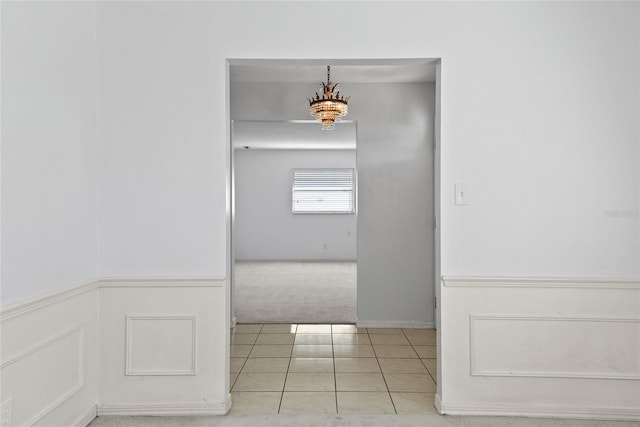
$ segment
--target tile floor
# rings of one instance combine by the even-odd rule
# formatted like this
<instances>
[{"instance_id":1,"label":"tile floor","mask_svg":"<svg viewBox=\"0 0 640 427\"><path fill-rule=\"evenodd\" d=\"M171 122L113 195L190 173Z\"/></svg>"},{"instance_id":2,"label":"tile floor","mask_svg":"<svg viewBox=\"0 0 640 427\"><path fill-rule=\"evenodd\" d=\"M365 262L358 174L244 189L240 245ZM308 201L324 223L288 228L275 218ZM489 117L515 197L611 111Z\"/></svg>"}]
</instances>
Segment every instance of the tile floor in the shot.
<instances>
[{"instance_id":1,"label":"tile floor","mask_svg":"<svg viewBox=\"0 0 640 427\"><path fill-rule=\"evenodd\" d=\"M231 414L253 415L262 414L404 414L423 415L436 413L433 402L436 389L436 340L435 329L387 329L357 328L353 325L321 324L239 324L231 332L231 390L233 405Z\"/></svg>"}]
</instances>

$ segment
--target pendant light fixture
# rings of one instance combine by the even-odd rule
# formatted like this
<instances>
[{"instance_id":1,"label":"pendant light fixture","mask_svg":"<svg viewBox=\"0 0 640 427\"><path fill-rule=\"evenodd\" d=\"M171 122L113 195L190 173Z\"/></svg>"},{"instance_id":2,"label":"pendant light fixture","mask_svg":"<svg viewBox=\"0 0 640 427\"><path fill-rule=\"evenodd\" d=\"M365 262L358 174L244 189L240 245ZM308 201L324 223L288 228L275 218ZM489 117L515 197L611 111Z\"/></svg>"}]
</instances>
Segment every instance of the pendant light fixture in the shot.
<instances>
[{"instance_id":1,"label":"pendant light fixture","mask_svg":"<svg viewBox=\"0 0 640 427\"><path fill-rule=\"evenodd\" d=\"M335 127L335 122L348 114L348 102L350 97L341 96L339 91L337 91L338 83L333 84L330 79L330 66L327 66L327 83L321 82L323 95L321 96L316 92L314 97L308 98L310 115L314 116L316 119L322 123L322 130L333 130Z\"/></svg>"}]
</instances>

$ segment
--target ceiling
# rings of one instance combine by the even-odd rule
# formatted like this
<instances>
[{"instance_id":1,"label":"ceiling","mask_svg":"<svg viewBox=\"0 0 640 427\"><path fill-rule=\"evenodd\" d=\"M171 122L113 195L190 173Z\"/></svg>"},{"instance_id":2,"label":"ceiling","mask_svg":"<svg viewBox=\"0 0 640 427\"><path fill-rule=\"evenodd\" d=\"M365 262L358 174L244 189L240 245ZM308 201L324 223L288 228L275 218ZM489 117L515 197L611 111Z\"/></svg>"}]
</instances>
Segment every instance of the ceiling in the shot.
<instances>
[{"instance_id":1,"label":"ceiling","mask_svg":"<svg viewBox=\"0 0 640 427\"><path fill-rule=\"evenodd\" d=\"M284 150L288 149L305 150L356 150L356 123L348 121L337 122L334 131L323 131L318 123L312 120L303 121L233 121L233 144L235 150Z\"/></svg>"},{"instance_id":2,"label":"ceiling","mask_svg":"<svg viewBox=\"0 0 640 427\"><path fill-rule=\"evenodd\" d=\"M342 83L400 83L435 82L438 59L405 59L403 60L379 60L373 61L359 60L229 60L231 82L284 83L318 83L326 80L326 66L331 64L331 73L332 81Z\"/></svg>"}]
</instances>

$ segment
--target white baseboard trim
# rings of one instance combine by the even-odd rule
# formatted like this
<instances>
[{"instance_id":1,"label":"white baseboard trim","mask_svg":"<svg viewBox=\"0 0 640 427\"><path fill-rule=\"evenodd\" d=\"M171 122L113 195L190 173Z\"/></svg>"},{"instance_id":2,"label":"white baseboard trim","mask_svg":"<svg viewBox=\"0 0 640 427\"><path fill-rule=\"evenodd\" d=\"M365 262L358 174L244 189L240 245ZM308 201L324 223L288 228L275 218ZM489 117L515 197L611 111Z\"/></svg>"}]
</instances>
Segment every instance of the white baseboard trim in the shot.
<instances>
[{"instance_id":1,"label":"white baseboard trim","mask_svg":"<svg viewBox=\"0 0 640 427\"><path fill-rule=\"evenodd\" d=\"M228 414L232 407L232 400L231 393L228 393L226 400L226 410L225 415Z\"/></svg>"},{"instance_id":2,"label":"white baseboard trim","mask_svg":"<svg viewBox=\"0 0 640 427\"><path fill-rule=\"evenodd\" d=\"M85 416L83 416L80 420L76 422L75 427L85 427L89 425L97 416L97 409L95 405L90 408L90 409Z\"/></svg>"},{"instance_id":3,"label":"white baseboard trim","mask_svg":"<svg viewBox=\"0 0 640 427\"><path fill-rule=\"evenodd\" d=\"M442 403L440 395L437 393L435 394L434 405L436 409L439 414L443 415L442 408Z\"/></svg>"},{"instance_id":4,"label":"white baseboard trim","mask_svg":"<svg viewBox=\"0 0 640 427\"><path fill-rule=\"evenodd\" d=\"M231 328L235 328L237 324L237 320L236 316L233 316L231 320Z\"/></svg>"},{"instance_id":5,"label":"white baseboard trim","mask_svg":"<svg viewBox=\"0 0 640 427\"><path fill-rule=\"evenodd\" d=\"M198 402L188 403L164 403L120 404L101 404L97 406L97 415L146 416L200 416L227 415L231 405L230 397L227 397L225 402L207 404L203 404Z\"/></svg>"},{"instance_id":6,"label":"white baseboard trim","mask_svg":"<svg viewBox=\"0 0 640 427\"><path fill-rule=\"evenodd\" d=\"M359 320L359 318L356 322L356 326L359 328L422 328L435 329L435 322L431 321L430 322L414 321L387 321L365 320Z\"/></svg>"},{"instance_id":7,"label":"white baseboard trim","mask_svg":"<svg viewBox=\"0 0 640 427\"><path fill-rule=\"evenodd\" d=\"M437 410L440 414L470 416L502 416L525 417L548 418L584 419L597 420L613 420L636 421L640 420L640 408L609 408L587 407L561 407L549 406L551 407L530 405L525 406L494 403L465 403L461 402L453 403L443 403L440 398L436 393L435 404Z\"/></svg>"}]
</instances>

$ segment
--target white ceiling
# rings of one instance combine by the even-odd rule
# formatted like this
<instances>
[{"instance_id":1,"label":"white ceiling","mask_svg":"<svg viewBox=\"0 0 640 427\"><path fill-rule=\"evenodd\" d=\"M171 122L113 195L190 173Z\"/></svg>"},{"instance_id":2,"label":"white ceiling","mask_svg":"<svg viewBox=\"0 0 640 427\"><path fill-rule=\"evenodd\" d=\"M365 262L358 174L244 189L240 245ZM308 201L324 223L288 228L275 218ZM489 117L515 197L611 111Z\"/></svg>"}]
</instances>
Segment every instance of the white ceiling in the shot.
<instances>
[{"instance_id":1,"label":"white ceiling","mask_svg":"<svg viewBox=\"0 0 640 427\"><path fill-rule=\"evenodd\" d=\"M326 66L331 65L331 80L340 83L396 83L435 82L437 60L429 59L408 59L406 60L349 61L341 60L328 60L324 61L314 60L293 60L289 61L281 60L230 60L230 78L232 82L287 83L318 83L326 80Z\"/></svg>"},{"instance_id":2,"label":"white ceiling","mask_svg":"<svg viewBox=\"0 0 640 427\"><path fill-rule=\"evenodd\" d=\"M356 150L356 124L349 121L337 122L334 131L323 131L320 124L312 120L304 121L233 121L233 145L236 150L254 149L263 150L301 149L308 150Z\"/></svg>"}]
</instances>

